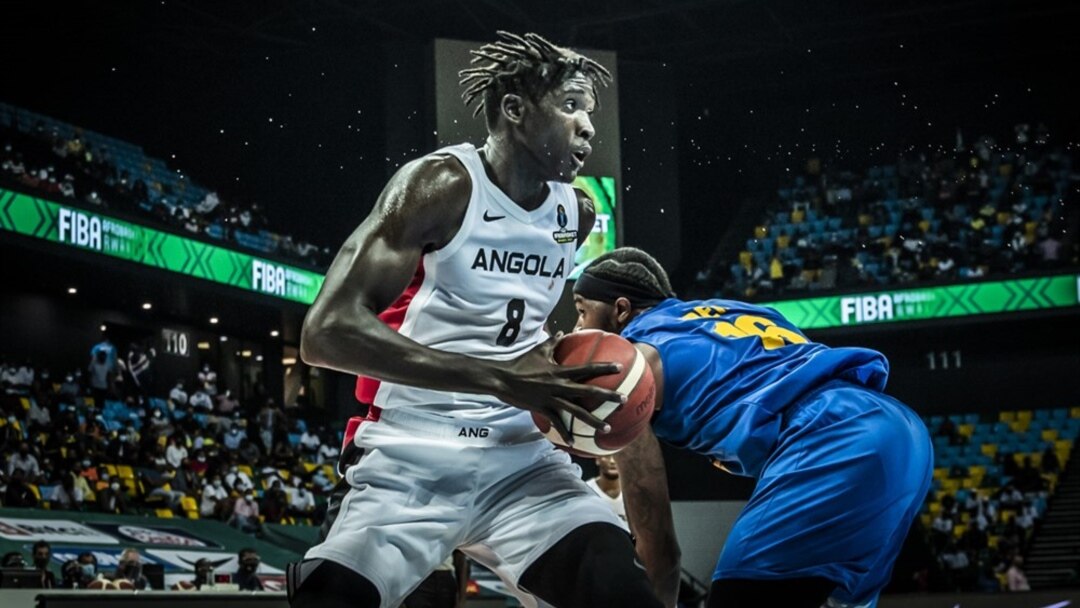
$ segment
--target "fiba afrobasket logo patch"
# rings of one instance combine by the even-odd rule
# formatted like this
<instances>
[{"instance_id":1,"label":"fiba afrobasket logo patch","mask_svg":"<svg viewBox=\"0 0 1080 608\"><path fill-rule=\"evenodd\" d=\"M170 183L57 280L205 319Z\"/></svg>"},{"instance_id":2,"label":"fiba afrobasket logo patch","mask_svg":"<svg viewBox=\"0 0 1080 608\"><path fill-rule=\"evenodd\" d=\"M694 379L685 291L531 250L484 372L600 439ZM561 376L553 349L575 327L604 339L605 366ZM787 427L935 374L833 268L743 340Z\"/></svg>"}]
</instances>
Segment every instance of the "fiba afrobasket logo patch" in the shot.
<instances>
[{"instance_id":1,"label":"fiba afrobasket logo patch","mask_svg":"<svg viewBox=\"0 0 1080 608\"><path fill-rule=\"evenodd\" d=\"M555 242L562 244L576 242L578 233L577 230L567 230L566 226L568 222L568 217L564 206L560 203L557 207L557 220L560 229L552 233Z\"/></svg>"}]
</instances>

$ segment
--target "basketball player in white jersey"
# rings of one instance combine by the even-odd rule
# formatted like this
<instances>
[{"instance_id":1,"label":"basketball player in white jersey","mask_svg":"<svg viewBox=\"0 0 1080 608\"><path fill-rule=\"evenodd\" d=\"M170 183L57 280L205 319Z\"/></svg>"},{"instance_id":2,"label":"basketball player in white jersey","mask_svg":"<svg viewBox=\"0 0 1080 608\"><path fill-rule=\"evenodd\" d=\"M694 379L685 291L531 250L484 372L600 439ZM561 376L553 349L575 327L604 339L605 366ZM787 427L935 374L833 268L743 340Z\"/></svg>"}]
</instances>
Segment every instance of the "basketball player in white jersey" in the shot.
<instances>
[{"instance_id":1,"label":"basketball player in white jersey","mask_svg":"<svg viewBox=\"0 0 1080 608\"><path fill-rule=\"evenodd\" d=\"M574 403L581 399L620 400L620 394L579 383L619 369L613 363L561 368L552 359L554 341L543 328L573 267L575 249L594 225L591 199L569 186L590 153L597 85L606 85L611 75L596 62L531 34L520 36L500 32L500 40L473 52L477 67L462 72L466 103L478 99L490 134L481 149L466 144L445 148L406 165L391 179L370 215L347 240L328 271L325 283L304 324L300 355L309 364L380 380L368 418L355 429L352 442L362 456L344 472L349 486L325 541L309 550L303 562L289 566L288 587L292 608L394 607L456 548L497 573L527 606L586 607L660 607L643 570L636 564L632 542L614 513L583 483L569 457L542 438L527 409L548 416L570 440L557 414L565 410L602 431L605 425ZM379 311L404 312L401 318L383 323Z\"/></svg>"}]
</instances>

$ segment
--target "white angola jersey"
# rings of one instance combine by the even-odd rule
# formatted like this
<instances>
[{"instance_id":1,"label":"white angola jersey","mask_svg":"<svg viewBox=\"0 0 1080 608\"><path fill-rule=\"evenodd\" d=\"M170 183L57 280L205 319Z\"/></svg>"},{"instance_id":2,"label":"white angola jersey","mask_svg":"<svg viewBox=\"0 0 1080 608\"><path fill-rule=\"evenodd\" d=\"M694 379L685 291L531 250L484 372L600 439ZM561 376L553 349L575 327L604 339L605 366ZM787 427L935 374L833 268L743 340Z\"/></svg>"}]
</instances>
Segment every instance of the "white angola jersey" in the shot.
<instances>
[{"instance_id":1,"label":"white angola jersey","mask_svg":"<svg viewBox=\"0 0 1080 608\"><path fill-rule=\"evenodd\" d=\"M549 196L536 210L525 211L489 180L476 148L468 143L439 150L457 157L468 171L473 189L461 227L447 246L424 255L415 280L395 305L405 311L397 331L411 339L430 348L486 359L507 360L520 356L548 338L544 325L562 295L566 278L573 269L579 226L579 207L574 189L566 183L548 182ZM488 395L436 391L383 381L374 396L373 403L382 409L403 408L489 424L529 415Z\"/></svg>"}]
</instances>

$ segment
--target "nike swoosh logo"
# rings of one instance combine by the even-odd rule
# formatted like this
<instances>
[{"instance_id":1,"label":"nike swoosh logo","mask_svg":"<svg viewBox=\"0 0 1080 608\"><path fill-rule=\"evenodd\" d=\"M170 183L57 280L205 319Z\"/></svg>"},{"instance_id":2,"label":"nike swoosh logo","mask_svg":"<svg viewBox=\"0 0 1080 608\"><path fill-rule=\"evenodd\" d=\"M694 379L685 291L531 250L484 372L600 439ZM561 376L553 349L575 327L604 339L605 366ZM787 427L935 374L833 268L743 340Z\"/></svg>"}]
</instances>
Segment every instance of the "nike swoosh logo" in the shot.
<instances>
[{"instance_id":1,"label":"nike swoosh logo","mask_svg":"<svg viewBox=\"0 0 1080 608\"><path fill-rule=\"evenodd\" d=\"M483 215L483 220L486 222L490 222L500 220L505 218L507 216L490 216L488 211L486 209Z\"/></svg>"}]
</instances>

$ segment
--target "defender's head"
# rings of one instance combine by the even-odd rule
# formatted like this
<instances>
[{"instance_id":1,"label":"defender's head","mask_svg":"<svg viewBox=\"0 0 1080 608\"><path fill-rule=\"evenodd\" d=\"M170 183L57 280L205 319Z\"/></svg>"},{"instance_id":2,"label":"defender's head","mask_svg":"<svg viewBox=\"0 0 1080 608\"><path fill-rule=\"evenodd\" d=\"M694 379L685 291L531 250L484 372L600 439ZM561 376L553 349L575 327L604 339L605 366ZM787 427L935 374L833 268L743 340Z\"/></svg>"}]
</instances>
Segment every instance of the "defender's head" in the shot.
<instances>
[{"instance_id":1,"label":"defender's head","mask_svg":"<svg viewBox=\"0 0 1080 608\"><path fill-rule=\"evenodd\" d=\"M640 313L675 295L666 272L657 260L642 250L630 247L622 247L600 256L584 270L574 286L574 300L578 315L575 329L598 329L614 333L620 333L632 319Z\"/></svg>"}]
</instances>

